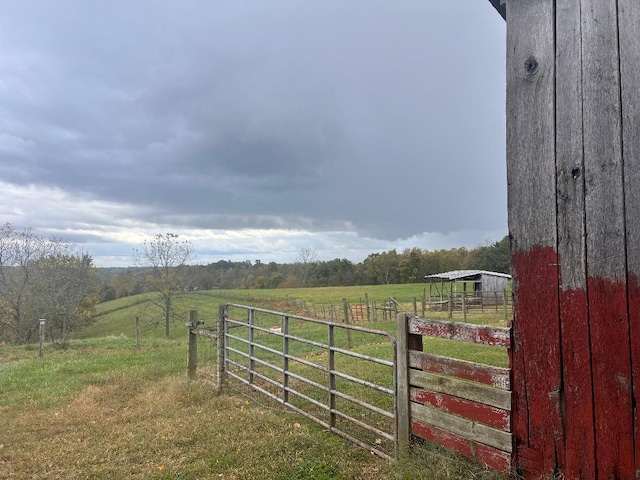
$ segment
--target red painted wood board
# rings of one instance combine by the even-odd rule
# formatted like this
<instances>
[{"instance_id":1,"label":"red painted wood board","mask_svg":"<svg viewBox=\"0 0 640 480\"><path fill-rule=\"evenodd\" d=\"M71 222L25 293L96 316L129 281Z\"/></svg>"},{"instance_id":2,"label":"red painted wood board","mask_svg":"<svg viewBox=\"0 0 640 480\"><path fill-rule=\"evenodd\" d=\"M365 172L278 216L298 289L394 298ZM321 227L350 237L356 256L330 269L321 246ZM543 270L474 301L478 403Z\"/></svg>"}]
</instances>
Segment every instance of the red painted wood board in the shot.
<instances>
[{"instance_id":1,"label":"red painted wood board","mask_svg":"<svg viewBox=\"0 0 640 480\"><path fill-rule=\"evenodd\" d=\"M595 434L593 400L589 316L586 290L568 290L561 292L560 301L562 324L563 377L564 381L564 425L566 440L566 461L562 469L567 478L595 478Z\"/></svg>"},{"instance_id":2,"label":"red painted wood board","mask_svg":"<svg viewBox=\"0 0 640 480\"><path fill-rule=\"evenodd\" d=\"M411 430L413 434L419 437L433 442L460 453L468 458L474 459L483 463L493 469L501 472L508 473L511 469L511 454L486 445L463 438L454 434L422 422L411 421Z\"/></svg>"},{"instance_id":3,"label":"red painted wood board","mask_svg":"<svg viewBox=\"0 0 640 480\"><path fill-rule=\"evenodd\" d=\"M599 478L635 478L634 457L634 428L633 424L634 410L631 388L631 365L626 286L604 279L590 279L588 284L589 306L592 339L591 348L593 363L593 391L595 407L596 461Z\"/></svg>"},{"instance_id":4,"label":"red painted wood board","mask_svg":"<svg viewBox=\"0 0 640 480\"><path fill-rule=\"evenodd\" d=\"M564 435L560 399L561 385L560 328L558 294L558 259L553 247L536 247L526 252L515 252L511 259L514 277L518 283L514 312L514 334L513 357L514 423L512 427L516 436L517 447L523 446L538 453L530 458L540 458L540 465L530 465L532 475L552 472L556 465L564 463Z\"/></svg>"},{"instance_id":5,"label":"red painted wood board","mask_svg":"<svg viewBox=\"0 0 640 480\"><path fill-rule=\"evenodd\" d=\"M509 369L480 364L416 351L409 351L409 365L410 367L453 376L477 382L507 390L510 388L510 373Z\"/></svg>"},{"instance_id":6,"label":"red painted wood board","mask_svg":"<svg viewBox=\"0 0 640 480\"><path fill-rule=\"evenodd\" d=\"M479 422L504 431L509 431L510 427L510 412L506 410L480 403L446 394L437 392L432 392L411 386L410 391L410 398L412 401L442 409L446 412L464 417L474 421Z\"/></svg>"},{"instance_id":7,"label":"red painted wood board","mask_svg":"<svg viewBox=\"0 0 640 480\"><path fill-rule=\"evenodd\" d=\"M452 322L410 317L408 324L409 332L413 334L419 334L429 336L489 345L509 347L510 343L510 333L508 328L482 326L457 322Z\"/></svg>"}]
</instances>

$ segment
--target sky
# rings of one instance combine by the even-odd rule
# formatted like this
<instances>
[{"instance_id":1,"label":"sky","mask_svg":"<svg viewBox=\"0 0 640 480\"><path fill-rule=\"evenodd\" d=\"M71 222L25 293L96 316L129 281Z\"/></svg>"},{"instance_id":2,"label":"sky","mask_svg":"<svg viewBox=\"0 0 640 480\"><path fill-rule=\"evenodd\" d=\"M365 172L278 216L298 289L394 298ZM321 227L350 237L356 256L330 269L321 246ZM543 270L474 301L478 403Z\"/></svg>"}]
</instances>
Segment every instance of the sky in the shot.
<instances>
[{"instance_id":1,"label":"sky","mask_svg":"<svg viewBox=\"0 0 640 480\"><path fill-rule=\"evenodd\" d=\"M417 247L429 250L485 245L501 239L507 232L505 141L505 22L487 0L434 1L430 0L180 0L3 0L0 18L0 222L65 239L91 254L99 267L133 265L132 250L157 233L174 233L194 244L195 263L206 264L220 260L295 262L303 249L315 252L319 260L346 258L359 263L371 253Z\"/></svg>"}]
</instances>

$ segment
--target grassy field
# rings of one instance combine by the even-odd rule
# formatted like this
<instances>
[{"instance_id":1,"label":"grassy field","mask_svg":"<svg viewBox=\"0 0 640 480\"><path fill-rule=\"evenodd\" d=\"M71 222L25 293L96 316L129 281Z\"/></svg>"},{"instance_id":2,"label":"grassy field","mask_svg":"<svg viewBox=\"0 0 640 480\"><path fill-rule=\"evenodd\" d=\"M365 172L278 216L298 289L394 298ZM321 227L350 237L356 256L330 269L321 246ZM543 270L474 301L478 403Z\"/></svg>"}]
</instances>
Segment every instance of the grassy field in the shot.
<instances>
[{"instance_id":1,"label":"grassy field","mask_svg":"<svg viewBox=\"0 0 640 480\"><path fill-rule=\"evenodd\" d=\"M235 293L227 298L202 292L182 298L178 305L179 315L173 322L171 339L163 339L164 327L140 296L99 305L100 315L93 324L76 333L66 349L47 344L44 359L38 359L38 347L0 347L0 416L3 426L0 436L0 478L38 478L267 479L500 479L504 477L433 446L416 445L410 458L391 463L378 458L299 416L263 402L257 403L234 388L219 394L209 381L186 381L186 319L188 309L197 309L200 319L209 325L214 324L219 302L238 302ZM328 293L326 289L296 290L296 298L304 297L314 302L339 300L347 294L338 290ZM505 363L500 355L463 349L457 356L480 358L495 365ZM289 307L278 291L259 291L276 299L260 304L266 308ZM134 324L136 316L141 320L142 348L134 346ZM392 331L392 322L367 325ZM433 345L443 353L453 347L445 345Z\"/></svg>"}]
</instances>

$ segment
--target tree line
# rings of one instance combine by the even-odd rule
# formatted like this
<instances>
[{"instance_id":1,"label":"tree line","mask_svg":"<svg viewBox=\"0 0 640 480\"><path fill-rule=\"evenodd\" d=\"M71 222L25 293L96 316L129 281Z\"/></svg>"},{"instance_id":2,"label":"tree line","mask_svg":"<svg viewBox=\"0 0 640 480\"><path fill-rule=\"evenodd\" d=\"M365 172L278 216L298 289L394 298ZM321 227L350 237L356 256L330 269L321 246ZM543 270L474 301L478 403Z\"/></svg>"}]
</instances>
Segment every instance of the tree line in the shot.
<instances>
[{"instance_id":1,"label":"tree line","mask_svg":"<svg viewBox=\"0 0 640 480\"><path fill-rule=\"evenodd\" d=\"M206 265L188 266L181 277L187 290L286 288L417 283L423 281L425 275L460 269L478 269L509 273L510 257L509 237L505 236L501 241L471 249L457 248L431 251L419 248L406 249L400 252L393 250L370 254L363 262L355 263L345 258L326 261L317 261L315 252L309 249L302 249L294 263L263 262L259 260L232 261L222 260ZM112 299L146 292L148 287L138 268L112 269L105 288L105 299Z\"/></svg>"}]
</instances>

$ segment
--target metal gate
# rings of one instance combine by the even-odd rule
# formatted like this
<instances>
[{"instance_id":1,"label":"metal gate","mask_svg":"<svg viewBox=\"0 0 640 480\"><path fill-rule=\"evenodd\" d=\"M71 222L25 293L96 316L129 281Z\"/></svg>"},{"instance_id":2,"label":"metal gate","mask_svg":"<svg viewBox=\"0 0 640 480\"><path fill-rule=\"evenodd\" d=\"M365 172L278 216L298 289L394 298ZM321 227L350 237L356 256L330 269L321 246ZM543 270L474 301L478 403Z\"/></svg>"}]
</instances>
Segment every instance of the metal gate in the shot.
<instances>
[{"instance_id":1,"label":"metal gate","mask_svg":"<svg viewBox=\"0 0 640 480\"><path fill-rule=\"evenodd\" d=\"M394 458L397 448L397 417L396 340L388 332L332 322L242 305L228 304L220 309L218 346L223 365L222 374L235 379L343 437L381 457L389 459Z\"/></svg>"}]
</instances>

